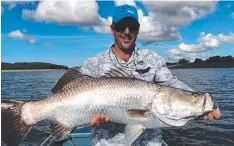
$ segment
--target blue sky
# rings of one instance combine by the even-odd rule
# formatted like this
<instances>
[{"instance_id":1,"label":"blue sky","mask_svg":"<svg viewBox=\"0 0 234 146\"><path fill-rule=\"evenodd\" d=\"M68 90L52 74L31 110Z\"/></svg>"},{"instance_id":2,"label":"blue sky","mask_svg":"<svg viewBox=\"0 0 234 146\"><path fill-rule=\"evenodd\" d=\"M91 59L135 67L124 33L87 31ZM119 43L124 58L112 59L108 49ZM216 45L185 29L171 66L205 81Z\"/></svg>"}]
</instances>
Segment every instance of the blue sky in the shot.
<instances>
[{"instance_id":1,"label":"blue sky","mask_svg":"<svg viewBox=\"0 0 234 146\"><path fill-rule=\"evenodd\" d=\"M117 6L127 2L115 0L117 1L91 1L87 2L69 1L22 2L2 2L1 7L1 56L2 62L47 62L57 64L66 65L70 67L81 65L86 60L105 50L109 49L113 42L113 38L109 31L109 26L112 20L113 9ZM135 6L138 10L140 20L141 28L138 38L137 45L140 48L147 48L153 50L162 56L167 61L172 62L182 58L188 59L192 61L197 58L205 59L210 56L219 55L223 56L230 55L234 56L234 2L211 2L188 2L152 2L128 1L128 3Z\"/></svg>"}]
</instances>

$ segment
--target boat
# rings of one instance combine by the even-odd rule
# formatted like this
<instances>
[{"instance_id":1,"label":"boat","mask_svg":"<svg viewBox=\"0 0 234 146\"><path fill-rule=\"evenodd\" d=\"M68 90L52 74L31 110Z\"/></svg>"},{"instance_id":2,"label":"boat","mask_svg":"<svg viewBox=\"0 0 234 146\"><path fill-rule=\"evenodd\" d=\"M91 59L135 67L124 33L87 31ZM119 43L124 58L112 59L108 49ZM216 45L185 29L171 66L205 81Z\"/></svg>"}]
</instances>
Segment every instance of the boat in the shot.
<instances>
[{"instance_id":1,"label":"boat","mask_svg":"<svg viewBox=\"0 0 234 146\"><path fill-rule=\"evenodd\" d=\"M92 133L92 129L88 127L84 128L78 128L74 130L73 131L73 132L69 134L64 138L63 138L62 142L62 146L91 146Z\"/></svg>"},{"instance_id":2,"label":"boat","mask_svg":"<svg viewBox=\"0 0 234 146\"><path fill-rule=\"evenodd\" d=\"M75 129L70 133L66 135L61 139L58 141L54 141L54 140L51 135L46 139L45 139L43 143L40 144L40 146L91 146L92 134L92 128L88 127L84 127L86 128L77 128Z\"/></svg>"}]
</instances>

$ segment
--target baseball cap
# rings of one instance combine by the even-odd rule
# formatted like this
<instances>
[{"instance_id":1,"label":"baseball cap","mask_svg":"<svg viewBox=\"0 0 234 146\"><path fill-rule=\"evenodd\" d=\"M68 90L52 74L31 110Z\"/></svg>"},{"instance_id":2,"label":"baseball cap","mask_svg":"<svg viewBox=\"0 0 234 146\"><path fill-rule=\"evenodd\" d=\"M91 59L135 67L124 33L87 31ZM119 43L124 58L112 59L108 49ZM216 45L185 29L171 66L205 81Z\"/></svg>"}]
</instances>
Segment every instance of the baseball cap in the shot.
<instances>
[{"instance_id":1,"label":"baseball cap","mask_svg":"<svg viewBox=\"0 0 234 146\"><path fill-rule=\"evenodd\" d=\"M138 21L138 16L137 9L133 6L126 4L124 5L123 5L116 7L113 17L113 22L115 23L119 21L124 18L129 17L131 17Z\"/></svg>"}]
</instances>

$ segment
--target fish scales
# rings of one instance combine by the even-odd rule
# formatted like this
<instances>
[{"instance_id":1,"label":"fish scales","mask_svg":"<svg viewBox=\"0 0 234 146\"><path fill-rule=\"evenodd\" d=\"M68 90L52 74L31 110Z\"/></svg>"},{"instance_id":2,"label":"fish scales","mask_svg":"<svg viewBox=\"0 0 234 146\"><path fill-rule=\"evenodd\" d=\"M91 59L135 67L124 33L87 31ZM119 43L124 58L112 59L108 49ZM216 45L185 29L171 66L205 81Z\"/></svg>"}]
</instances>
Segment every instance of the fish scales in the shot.
<instances>
[{"instance_id":1,"label":"fish scales","mask_svg":"<svg viewBox=\"0 0 234 146\"><path fill-rule=\"evenodd\" d=\"M12 132L11 134L13 138L17 136L20 137L13 142L7 136L3 136L3 140L10 145L18 145L20 141L29 131L33 125L42 120L46 119L52 122L51 132L53 137L57 140L61 139L65 135L70 132L73 128L89 124L90 121L95 114L105 114L111 121L119 123L126 124L125 132L126 136L126 145L130 145L146 128L158 128L176 126L182 126L192 119L205 113L212 110L214 104L212 97L209 93L187 91L170 87L158 85L150 82L129 78L122 78L116 77L112 78L100 77L102 78L83 77L75 80L66 85L65 87L55 94L41 100L28 102L22 101L3 101L2 111L3 119L7 119L10 121L21 120L9 123L3 121L3 127Z\"/></svg>"},{"instance_id":2,"label":"fish scales","mask_svg":"<svg viewBox=\"0 0 234 146\"><path fill-rule=\"evenodd\" d=\"M153 89L148 82L138 81L139 80L123 79L122 78L116 79L107 78L103 79L86 79L82 81L85 84L79 84L79 82L70 90L52 96L44 100L33 103L33 108L36 108L41 112L40 108L47 109L41 114L46 115L40 118L50 118L52 117L58 119L64 119L63 121L72 125L83 124L87 123L90 119L89 115L93 115L99 113L106 113L110 118L114 117L112 115L108 115L108 113L114 114L110 110L116 107L115 112L119 109L119 114L121 111L125 112L129 109L146 109L145 104L150 103L155 93ZM77 114L74 116L64 113L68 113ZM60 118L60 115L67 115L66 117ZM122 121L126 122L127 118L125 117ZM75 113L85 113L81 115ZM73 120L70 118L76 118L77 120ZM43 119L35 119L38 121ZM53 111L48 112L47 110L51 110ZM79 121L78 119L83 119ZM49 109L46 107L50 107ZM73 123L69 122L73 121Z\"/></svg>"}]
</instances>

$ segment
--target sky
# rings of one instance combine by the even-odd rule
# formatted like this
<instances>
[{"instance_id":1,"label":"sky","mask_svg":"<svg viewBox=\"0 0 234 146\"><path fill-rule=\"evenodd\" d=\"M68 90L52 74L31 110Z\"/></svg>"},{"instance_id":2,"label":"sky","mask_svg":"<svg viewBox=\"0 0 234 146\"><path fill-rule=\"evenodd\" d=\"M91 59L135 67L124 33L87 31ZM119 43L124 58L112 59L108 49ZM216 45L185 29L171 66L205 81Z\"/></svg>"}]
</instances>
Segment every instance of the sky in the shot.
<instances>
[{"instance_id":1,"label":"sky","mask_svg":"<svg viewBox=\"0 0 234 146\"><path fill-rule=\"evenodd\" d=\"M112 21L112 17L115 7L126 3L137 7L140 24L140 30L137 41L137 47L143 49L151 49L163 57L168 62L175 62L182 58L193 61L197 58L205 60L209 57L218 55L221 56L234 55L234 1L208 1L204 2L200 1L193 2L187 1L168 1L164 2L154 1L134 1L130 0L126 1L122 0L108 1L95 1L91 0L87 1L74 0L58 1L20 1L16 2L10 1L1 1L1 61L10 63L19 62L46 62L56 64L69 66L70 67L82 65L88 59L110 48L113 43L113 36L111 35L109 27Z\"/></svg>"}]
</instances>

